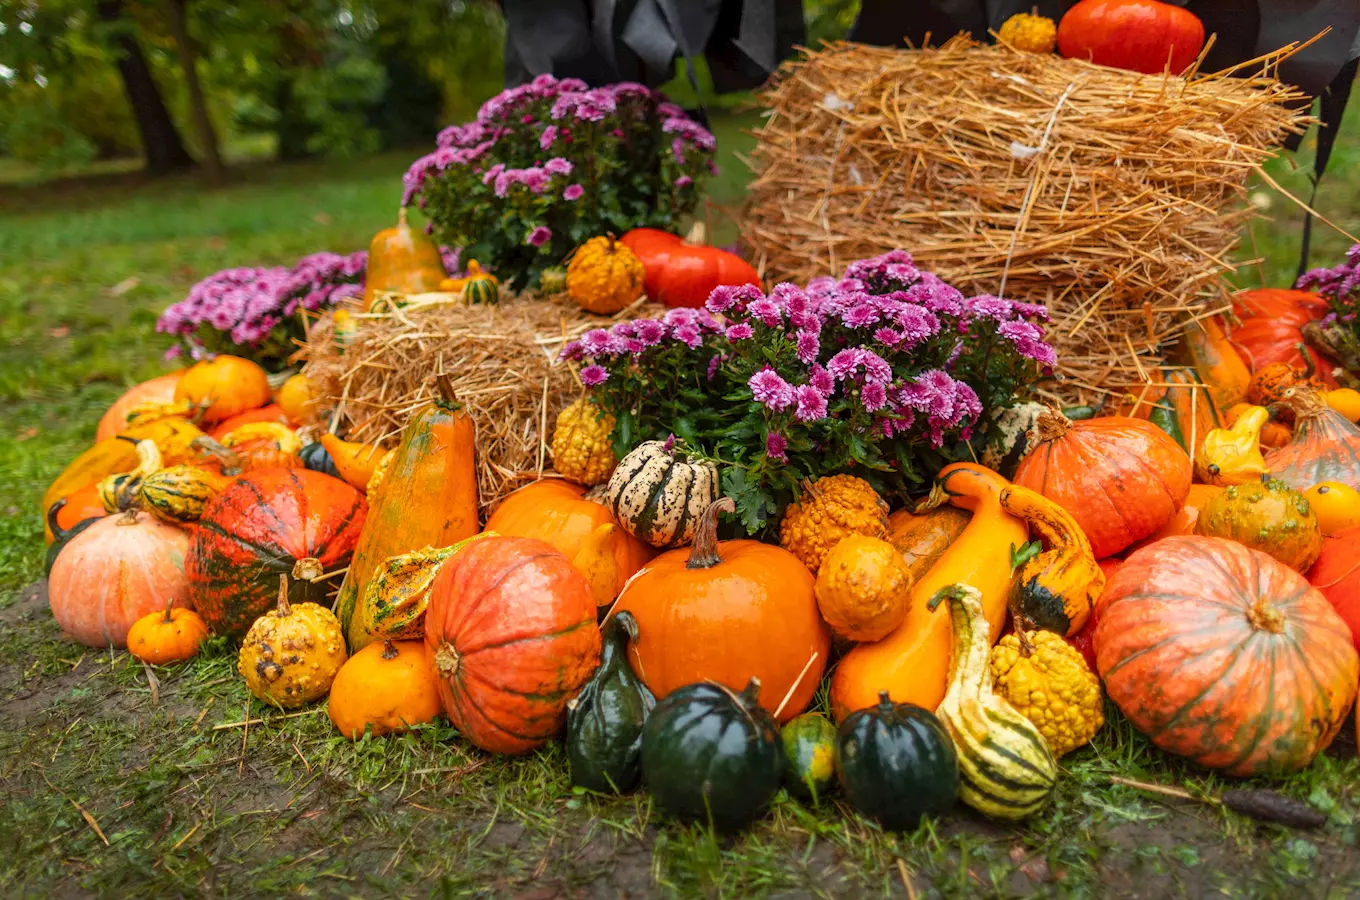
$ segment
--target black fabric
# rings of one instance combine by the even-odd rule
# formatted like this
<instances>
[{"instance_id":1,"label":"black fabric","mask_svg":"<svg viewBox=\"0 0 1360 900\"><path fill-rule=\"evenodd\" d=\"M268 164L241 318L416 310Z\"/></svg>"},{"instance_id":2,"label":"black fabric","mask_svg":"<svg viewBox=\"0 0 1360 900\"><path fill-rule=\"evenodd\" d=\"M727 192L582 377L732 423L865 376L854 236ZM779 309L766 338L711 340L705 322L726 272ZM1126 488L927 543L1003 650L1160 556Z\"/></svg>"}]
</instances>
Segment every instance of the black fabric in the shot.
<instances>
[{"instance_id":1,"label":"black fabric","mask_svg":"<svg viewBox=\"0 0 1360 900\"><path fill-rule=\"evenodd\" d=\"M1312 186L1309 207L1314 206L1320 182L1327 167L1344 112L1355 81L1360 60L1353 57L1340 70L1320 98L1318 116L1320 120L1318 131L1313 172L1311 176ZM1309 268L1312 216L1305 213L1298 276L1302 276Z\"/></svg>"}]
</instances>

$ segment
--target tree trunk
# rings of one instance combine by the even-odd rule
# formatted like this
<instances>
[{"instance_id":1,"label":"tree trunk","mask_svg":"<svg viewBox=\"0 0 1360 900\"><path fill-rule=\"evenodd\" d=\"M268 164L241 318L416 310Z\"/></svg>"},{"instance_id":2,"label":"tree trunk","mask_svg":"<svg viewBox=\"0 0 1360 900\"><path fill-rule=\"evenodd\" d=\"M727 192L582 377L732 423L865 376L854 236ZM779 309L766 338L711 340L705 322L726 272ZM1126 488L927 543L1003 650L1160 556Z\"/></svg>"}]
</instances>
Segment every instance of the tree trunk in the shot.
<instances>
[{"instance_id":1,"label":"tree trunk","mask_svg":"<svg viewBox=\"0 0 1360 900\"><path fill-rule=\"evenodd\" d=\"M144 148L147 172L163 174L193 166L195 162L188 153L163 101L148 65L133 32L124 28L118 28L114 37L118 68L134 115ZM119 25L123 19L123 0L99 0L96 6L99 19L106 24Z\"/></svg>"},{"instance_id":2,"label":"tree trunk","mask_svg":"<svg viewBox=\"0 0 1360 900\"><path fill-rule=\"evenodd\" d=\"M181 67L184 73L194 126L202 152L202 161L209 180L213 184L221 184L224 179L224 169L217 138L210 119L204 94L197 73L195 56L187 28L187 0L171 0L169 17Z\"/></svg>"}]
</instances>

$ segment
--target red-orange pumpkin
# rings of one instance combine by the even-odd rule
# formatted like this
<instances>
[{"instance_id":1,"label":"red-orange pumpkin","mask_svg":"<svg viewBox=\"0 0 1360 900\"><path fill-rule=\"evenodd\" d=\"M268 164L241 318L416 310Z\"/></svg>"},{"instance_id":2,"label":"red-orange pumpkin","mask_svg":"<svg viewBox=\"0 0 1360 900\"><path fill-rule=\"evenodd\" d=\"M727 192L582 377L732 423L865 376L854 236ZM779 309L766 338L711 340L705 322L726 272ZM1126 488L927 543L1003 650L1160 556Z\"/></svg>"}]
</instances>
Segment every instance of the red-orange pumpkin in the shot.
<instances>
[{"instance_id":1,"label":"red-orange pumpkin","mask_svg":"<svg viewBox=\"0 0 1360 900\"><path fill-rule=\"evenodd\" d=\"M184 371L180 369L151 379L134 386L121 395L105 412L98 423L95 440L102 441L115 436L126 429L127 425L126 419L128 411L133 407L142 403L171 403L174 399L175 389Z\"/></svg>"},{"instance_id":2,"label":"red-orange pumpkin","mask_svg":"<svg viewBox=\"0 0 1360 900\"><path fill-rule=\"evenodd\" d=\"M806 709L819 685L830 648L830 632L819 614L814 593L814 577L797 557L782 548L752 540L716 541L718 511L733 509L731 499L721 499L705 513L692 547L668 551L655 558L624 590L614 608L629 611L638 623L639 637L628 646L632 668L660 700L678 688L707 679L737 690L753 677L761 679L760 704L772 712L781 707L779 719L786 722Z\"/></svg>"},{"instance_id":3,"label":"red-orange pumpkin","mask_svg":"<svg viewBox=\"0 0 1360 900\"><path fill-rule=\"evenodd\" d=\"M701 230L692 231L689 241L657 229L640 228L627 232L620 241L640 258L644 266L644 288L650 298L671 307L702 307L712 290L721 285L760 284L759 275L751 265L733 253L702 244Z\"/></svg>"},{"instance_id":4,"label":"red-orange pumpkin","mask_svg":"<svg viewBox=\"0 0 1360 900\"><path fill-rule=\"evenodd\" d=\"M1349 629L1322 595L1299 574L1265 554L1226 539L1184 536L1168 538L1134 553L1107 586L1095 639L1098 668L1108 695L1137 728L1163 749L1236 776L1280 774L1304 768L1334 738L1355 698L1360 666Z\"/></svg>"},{"instance_id":5,"label":"red-orange pumpkin","mask_svg":"<svg viewBox=\"0 0 1360 900\"><path fill-rule=\"evenodd\" d=\"M1324 538L1321 553L1307 575L1309 581L1331 604L1341 618L1349 626L1356 649L1360 651L1360 525Z\"/></svg>"},{"instance_id":6,"label":"red-orange pumpkin","mask_svg":"<svg viewBox=\"0 0 1360 900\"><path fill-rule=\"evenodd\" d=\"M1088 59L1097 64L1149 74L1162 73L1168 66L1172 74L1179 74L1190 66L1202 49L1205 37L1203 23L1193 12L1156 0L1081 0L1062 17L1057 34L1059 52L1065 58Z\"/></svg>"},{"instance_id":7,"label":"red-orange pumpkin","mask_svg":"<svg viewBox=\"0 0 1360 900\"><path fill-rule=\"evenodd\" d=\"M1112 556L1164 526L1182 506L1191 486L1192 468L1189 458L1173 438L1148 421L1118 416L1072 422L1053 410L1038 419L1040 443L1020 462L1013 481L1040 493L1067 509L1086 533L1097 559Z\"/></svg>"},{"instance_id":8,"label":"red-orange pumpkin","mask_svg":"<svg viewBox=\"0 0 1360 900\"><path fill-rule=\"evenodd\" d=\"M215 633L241 637L257 618L276 604L280 573L290 576L289 599L291 603L315 602L330 608L330 594L340 582L325 575L347 565L359 537L367 512L366 500L358 491L338 479L308 469L277 469L256 470L234 480L206 506L190 541L186 563L194 606Z\"/></svg>"},{"instance_id":9,"label":"red-orange pumpkin","mask_svg":"<svg viewBox=\"0 0 1360 900\"><path fill-rule=\"evenodd\" d=\"M565 721L566 702L578 692L599 665L602 641L596 622L596 603L584 578L561 553L542 541L513 537L491 536L470 543L443 565L431 586L425 622L425 639L439 676L438 689L445 711L458 731L476 746L494 753L523 753L542 745L559 732Z\"/></svg>"},{"instance_id":10,"label":"red-orange pumpkin","mask_svg":"<svg viewBox=\"0 0 1360 900\"><path fill-rule=\"evenodd\" d=\"M1312 347L1306 347L1307 358L1298 350L1304 340L1301 328L1310 321L1320 318L1330 312L1326 300L1311 292L1282 289L1262 289L1239 292L1234 298L1233 312L1243 322L1231 332L1231 341L1252 370L1256 371L1274 362L1282 362L1302 369L1309 358L1322 381L1329 387L1337 386L1330 373L1334 364L1325 356Z\"/></svg>"},{"instance_id":11,"label":"red-orange pumpkin","mask_svg":"<svg viewBox=\"0 0 1360 900\"><path fill-rule=\"evenodd\" d=\"M185 554L189 539L183 531L136 510L101 519L70 540L53 563L48 588L50 608L60 627L79 642L91 646L126 647L128 631L138 619L165 608L168 601L178 607L189 606L189 585L185 570Z\"/></svg>"}]
</instances>

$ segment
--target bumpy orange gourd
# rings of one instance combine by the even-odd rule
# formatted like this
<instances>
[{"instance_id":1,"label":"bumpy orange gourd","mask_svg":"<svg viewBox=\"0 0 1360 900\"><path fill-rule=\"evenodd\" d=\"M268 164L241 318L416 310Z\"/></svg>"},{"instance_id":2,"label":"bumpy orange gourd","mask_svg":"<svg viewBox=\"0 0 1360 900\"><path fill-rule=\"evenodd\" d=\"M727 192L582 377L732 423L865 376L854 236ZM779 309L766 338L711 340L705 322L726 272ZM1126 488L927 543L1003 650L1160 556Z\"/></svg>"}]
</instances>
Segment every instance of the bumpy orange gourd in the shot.
<instances>
[{"instance_id":1,"label":"bumpy orange gourd","mask_svg":"<svg viewBox=\"0 0 1360 900\"><path fill-rule=\"evenodd\" d=\"M368 485L387 451L381 445L347 441L327 432L318 440L330 456L342 480L361 491L367 491Z\"/></svg>"},{"instance_id":2,"label":"bumpy orange gourd","mask_svg":"<svg viewBox=\"0 0 1360 900\"><path fill-rule=\"evenodd\" d=\"M899 551L914 582L922 578L967 526L972 517L970 512L950 504L946 504L919 514L905 508L894 511L889 517L886 540Z\"/></svg>"},{"instance_id":3,"label":"bumpy orange gourd","mask_svg":"<svg viewBox=\"0 0 1360 900\"><path fill-rule=\"evenodd\" d=\"M330 719L343 736L356 741L370 730L374 736L407 731L414 726L433 721L441 712L436 675L427 649L422 641L388 641L372 643L349 657L336 674L329 691L328 712Z\"/></svg>"},{"instance_id":4,"label":"bumpy orange gourd","mask_svg":"<svg viewBox=\"0 0 1360 900\"><path fill-rule=\"evenodd\" d=\"M800 714L813 699L828 659L831 636L817 609L813 576L795 556L780 548L753 540L718 541L716 537L718 513L734 509L732 501L725 497L712 504L702 517L692 548L667 551L656 558L627 584L613 609L629 611L637 621L640 636L628 648L634 671L660 700L680 687L708 679L736 690L754 677L761 681L760 702L770 712L779 709L781 722Z\"/></svg>"},{"instance_id":5,"label":"bumpy orange gourd","mask_svg":"<svg viewBox=\"0 0 1360 900\"><path fill-rule=\"evenodd\" d=\"M415 294L437 291L446 274L438 247L422 230L412 228L408 223L406 207L402 207L399 211L397 226L377 233L370 243L363 296L363 308L366 313L371 309L380 291L389 291L404 294Z\"/></svg>"},{"instance_id":6,"label":"bumpy orange gourd","mask_svg":"<svg viewBox=\"0 0 1360 900\"><path fill-rule=\"evenodd\" d=\"M150 613L135 622L129 630L127 638L129 652L139 660L152 664L163 664L186 661L197 654L201 643L208 633L207 625L199 615L191 609L175 607L171 601L163 611Z\"/></svg>"},{"instance_id":7,"label":"bumpy orange gourd","mask_svg":"<svg viewBox=\"0 0 1360 900\"><path fill-rule=\"evenodd\" d=\"M1049 54L1055 50L1057 39L1057 26L1053 19L1029 13L1017 13L1006 20L997 33L998 39L1016 49L1030 53Z\"/></svg>"},{"instance_id":8,"label":"bumpy orange gourd","mask_svg":"<svg viewBox=\"0 0 1360 900\"><path fill-rule=\"evenodd\" d=\"M1360 525L1360 492L1353 487L1337 482L1324 482L1314 486L1303 492L1303 496L1308 500L1318 519L1319 526L1324 537L1331 536Z\"/></svg>"},{"instance_id":9,"label":"bumpy orange gourd","mask_svg":"<svg viewBox=\"0 0 1360 900\"><path fill-rule=\"evenodd\" d=\"M195 364L185 371L176 386L174 397L175 401L187 401L202 409L202 421L212 424L270 403L271 393L266 373L258 364L243 358L224 354Z\"/></svg>"},{"instance_id":10,"label":"bumpy orange gourd","mask_svg":"<svg viewBox=\"0 0 1360 900\"><path fill-rule=\"evenodd\" d=\"M599 665L603 639L596 624L596 604L584 579L565 556L542 541L496 535L472 542L444 563L431 588L425 623L425 639L438 676L438 690L445 712L461 734L478 747L493 753L522 753L543 745L564 726L567 703L584 685Z\"/></svg>"},{"instance_id":11,"label":"bumpy orange gourd","mask_svg":"<svg viewBox=\"0 0 1360 900\"><path fill-rule=\"evenodd\" d=\"M183 373L182 369L147 380L129 389L110 405L99 421L95 438L96 442L112 438L127 427L127 413L133 407L146 402L169 403L174 399L175 388Z\"/></svg>"},{"instance_id":12,"label":"bumpy orange gourd","mask_svg":"<svg viewBox=\"0 0 1360 900\"><path fill-rule=\"evenodd\" d=\"M1188 455L1168 434L1147 421L1117 416L1072 422L1054 410L1038 420L1040 444L1020 462L1013 481L1040 493L1069 510L1087 536L1097 560L1113 555L1164 526L1181 506L1190 488L1192 469Z\"/></svg>"},{"instance_id":13,"label":"bumpy orange gourd","mask_svg":"<svg viewBox=\"0 0 1360 900\"><path fill-rule=\"evenodd\" d=\"M1278 480L1268 477L1259 482L1231 486L1205 504L1195 525L1195 534L1231 539L1265 553L1296 570L1305 571L1313 564L1321 550L1322 536L1317 517L1302 494Z\"/></svg>"},{"instance_id":14,"label":"bumpy orange gourd","mask_svg":"<svg viewBox=\"0 0 1360 900\"><path fill-rule=\"evenodd\" d=\"M899 626L907 612L913 578L899 551L886 541L861 535L852 535L840 540L825 558L816 578L815 593L821 615L836 634L852 641L877 641Z\"/></svg>"},{"instance_id":15,"label":"bumpy orange gourd","mask_svg":"<svg viewBox=\"0 0 1360 900\"><path fill-rule=\"evenodd\" d=\"M244 471L275 467L282 468L303 468L303 463L300 456L303 445L298 433L286 425L275 422L254 422L240 426L224 437L221 442L239 461L232 467Z\"/></svg>"},{"instance_id":16,"label":"bumpy orange gourd","mask_svg":"<svg viewBox=\"0 0 1360 900\"><path fill-rule=\"evenodd\" d=\"M1303 368L1297 368L1285 362L1273 362L1259 369L1253 374L1247 394L1247 401L1258 406L1267 406L1281 402L1286 391L1295 387L1303 387L1316 391L1326 391L1326 385L1315 376L1311 357Z\"/></svg>"},{"instance_id":17,"label":"bumpy orange gourd","mask_svg":"<svg viewBox=\"0 0 1360 900\"><path fill-rule=\"evenodd\" d=\"M313 401L311 386L305 374L299 373L291 376L286 380L275 395L274 402L290 421L301 423L309 418Z\"/></svg>"},{"instance_id":18,"label":"bumpy orange gourd","mask_svg":"<svg viewBox=\"0 0 1360 900\"><path fill-rule=\"evenodd\" d=\"M588 491L579 485L557 479L546 479L520 489L506 498L487 521L486 530L509 536L527 537L545 541L568 557L590 583L598 605L611 604L629 578L657 554L656 549L625 531L615 523L608 509L598 501L599 489Z\"/></svg>"},{"instance_id":19,"label":"bumpy orange gourd","mask_svg":"<svg viewBox=\"0 0 1360 900\"><path fill-rule=\"evenodd\" d=\"M997 473L980 465L959 463L941 470L924 509L948 503L973 512L968 525L912 589L908 614L900 626L880 641L857 645L842 658L831 678L831 707L837 719L877 703L878 692L887 689L894 702L915 704L933 710L945 696L954 634L949 606L941 603L933 612L927 604L940 589L962 582L978 589L993 640L999 637L1006 617L1013 576L1009 566L1010 552L1027 542L1026 524L1002 510L998 496L1009 483Z\"/></svg>"},{"instance_id":20,"label":"bumpy orange gourd","mask_svg":"<svg viewBox=\"0 0 1360 900\"><path fill-rule=\"evenodd\" d=\"M572 300L583 309L595 313L609 315L620 311L641 297L644 289L644 267L634 252L611 235L591 238L576 250L567 269L567 291Z\"/></svg>"},{"instance_id":21,"label":"bumpy orange gourd","mask_svg":"<svg viewBox=\"0 0 1360 900\"><path fill-rule=\"evenodd\" d=\"M1098 670L1109 696L1134 726L1162 749L1235 776L1279 775L1306 767L1338 732L1354 700L1360 667L1348 627L1303 577L1265 554L1224 539L1190 536L1169 538L1135 552L1109 582L1095 635Z\"/></svg>"},{"instance_id":22,"label":"bumpy orange gourd","mask_svg":"<svg viewBox=\"0 0 1360 900\"><path fill-rule=\"evenodd\" d=\"M800 559L814 575L818 572L823 558L840 540L852 534L881 537L886 533L888 506L867 481L850 475L836 475L803 482L801 498L786 508L780 531L780 544Z\"/></svg>"}]
</instances>

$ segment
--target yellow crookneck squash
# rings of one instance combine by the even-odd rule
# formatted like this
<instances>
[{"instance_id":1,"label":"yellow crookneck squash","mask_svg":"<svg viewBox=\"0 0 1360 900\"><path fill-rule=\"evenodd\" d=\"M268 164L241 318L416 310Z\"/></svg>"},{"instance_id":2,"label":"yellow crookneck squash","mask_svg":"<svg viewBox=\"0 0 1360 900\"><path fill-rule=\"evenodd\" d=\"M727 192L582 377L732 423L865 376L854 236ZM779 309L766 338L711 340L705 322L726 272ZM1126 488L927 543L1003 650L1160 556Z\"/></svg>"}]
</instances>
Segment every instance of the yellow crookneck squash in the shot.
<instances>
[{"instance_id":1,"label":"yellow crookneck squash","mask_svg":"<svg viewBox=\"0 0 1360 900\"><path fill-rule=\"evenodd\" d=\"M1217 429L1209 433L1195 463L1196 474L1203 483L1219 486L1246 484L1260 481L1267 471L1260 443L1262 428L1268 423L1269 413L1264 407L1252 406L1240 414L1230 429Z\"/></svg>"},{"instance_id":2,"label":"yellow crookneck squash","mask_svg":"<svg viewBox=\"0 0 1360 900\"><path fill-rule=\"evenodd\" d=\"M341 479L357 490L366 492L368 485L384 456L387 451L380 445L346 441L333 434L328 433L321 435L319 442L329 455Z\"/></svg>"},{"instance_id":3,"label":"yellow crookneck squash","mask_svg":"<svg viewBox=\"0 0 1360 900\"><path fill-rule=\"evenodd\" d=\"M475 427L470 417L455 400L452 381L442 373L437 378L441 396L408 424L379 489L369 496L369 513L337 599L337 613L342 629L347 632L358 601L377 567L392 557L426 547L448 547L479 532L475 451Z\"/></svg>"},{"instance_id":4,"label":"yellow crookneck squash","mask_svg":"<svg viewBox=\"0 0 1360 900\"><path fill-rule=\"evenodd\" d=\"M1070 637L1082 629L1104 588L1105 577L1092 552L1089 541L1071 514L1039 493L1019 485L1008 485L999 494L1000 507L1014 517L1025 521L1047 548L1035 553L1026 549L1012 559L1012 566L1019 562L1010 608L1019 626L1027 630L1041 629Z\"/></svg>"},{"instance_id":5,"label":"yellow crookneck squash","mask_svg":"<svg viewBox=\"0 0 1360 900\"><path fill-rule=\"evenodd\" d=\"M1012 549L1026 544L1027 525L1002 509L999 497L1009 483L994 471L975 464L959 463L946 467L938 475L929 499L918 509L919 513L947 502L973 513L970 522L938 560L912 587L909 611L902 624L880 641L859 644L844 656L832 676L831 695L833 712L838 720L857 710L876 705L880 691L887 690L892 701L934 709L945 696L953 634L949 608L928 609L927 603L941 588L962 582L979 589L992 635L998 636L1004 623L1013 580L1009 562Z\"/></svg>"},{"instance_id":6,"label":"yellow crookneck squash","mask_svg":"<svg viewBox=\"0 0 1360 900\"><path fill-rule=\"evenodd\" d=\"M428 236L408 224L406 207L401 207L396 227L381 231L373 238L370 245L363 298L363 310L369 311L377 298L378 292L389 291L404 294L414 294L438 291L446 275L438 246Z\"/></svg>"}]
</instances>

